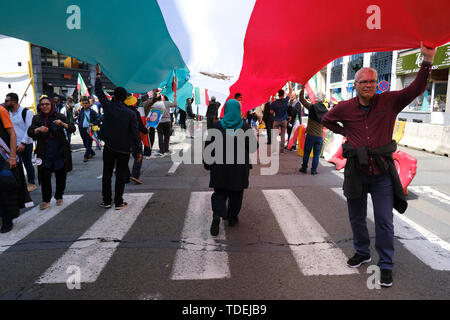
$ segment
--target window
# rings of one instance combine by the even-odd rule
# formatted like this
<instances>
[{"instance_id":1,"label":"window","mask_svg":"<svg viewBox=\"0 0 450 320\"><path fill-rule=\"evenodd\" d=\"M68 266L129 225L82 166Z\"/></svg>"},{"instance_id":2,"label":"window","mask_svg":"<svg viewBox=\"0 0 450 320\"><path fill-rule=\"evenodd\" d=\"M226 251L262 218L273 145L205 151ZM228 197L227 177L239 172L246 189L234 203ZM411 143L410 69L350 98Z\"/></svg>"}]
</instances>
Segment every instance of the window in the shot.
<instances>
[{"instance_id":1,"label":"window","mask_svg":"<svg viewBox=\"0 0 450 320\"><path fill-rule=\"evenodd\" d=\"M446 102L447 96L446 98L447 92L447 82L434 82L433 85L434 85L433 106L433 111L436 112L445 112Z\"/></svg>"}]
</instances>

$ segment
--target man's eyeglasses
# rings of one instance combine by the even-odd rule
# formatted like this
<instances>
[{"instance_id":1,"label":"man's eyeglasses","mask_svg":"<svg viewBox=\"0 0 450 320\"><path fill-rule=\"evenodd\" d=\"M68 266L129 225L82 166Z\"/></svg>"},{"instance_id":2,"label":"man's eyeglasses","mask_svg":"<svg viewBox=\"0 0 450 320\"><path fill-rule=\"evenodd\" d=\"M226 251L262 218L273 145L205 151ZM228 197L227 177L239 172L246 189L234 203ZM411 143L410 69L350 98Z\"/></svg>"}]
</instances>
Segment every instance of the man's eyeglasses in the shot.
<instances>
[{"instance_id":1,"label":"man's eyeglasses","mask_svg":"<svg viewBox=\"0 0 450 320\"><path fill-rule=\"evenodd\" d=\"M372 85L377 84L378 81L376 80L365 80L361 81L355 81L358 83L362 85L366 85L368 84Z\"/></svg>"},{"instance_id":2,"label":"man's eyeglasses","mask_svg":"<svg viewBox=\"0 0 450 320\"><path fill-rule=\"evenodd\" d=\"M9 99L5 99L5 101L3 102L7 103L13 100Z\"/></svg>"}]
</instances>

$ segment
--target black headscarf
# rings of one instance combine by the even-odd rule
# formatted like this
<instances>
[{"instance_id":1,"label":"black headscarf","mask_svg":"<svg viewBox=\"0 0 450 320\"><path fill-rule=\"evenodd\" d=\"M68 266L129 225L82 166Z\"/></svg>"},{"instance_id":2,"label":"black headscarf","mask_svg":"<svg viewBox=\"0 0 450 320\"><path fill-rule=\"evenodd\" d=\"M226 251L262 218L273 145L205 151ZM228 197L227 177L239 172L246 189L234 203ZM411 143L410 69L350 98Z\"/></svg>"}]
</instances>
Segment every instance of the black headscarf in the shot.
<instances>
[{"instance_id":1,"label":"black headscarf","mask_svg":"<svg viewBox=\"0 0 450 320\"><path fill-rule=\"evenodd\" d=\"M322 119L324 116L328 111L328 110L324 104L320 102L321 103L316 103L311 106L309 110L309 118L320 123L321 123Z\"/></svg>"}]
</instances>

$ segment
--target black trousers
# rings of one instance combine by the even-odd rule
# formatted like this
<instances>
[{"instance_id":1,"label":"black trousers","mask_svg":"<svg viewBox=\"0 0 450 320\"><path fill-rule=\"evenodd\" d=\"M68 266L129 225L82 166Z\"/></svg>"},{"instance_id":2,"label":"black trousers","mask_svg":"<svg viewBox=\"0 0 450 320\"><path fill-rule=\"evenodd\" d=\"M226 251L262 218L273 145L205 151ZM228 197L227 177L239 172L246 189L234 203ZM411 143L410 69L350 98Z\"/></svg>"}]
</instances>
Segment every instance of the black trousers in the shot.
<instances>
[{"instance_id":1,"label":"black trousers","mask_svg":"<svg viewBox=\"0 0 450 320\"><path fill-rule=\"evenodd\" d=\"M80 136L81 136L85 150L84 158L89 158L89 156L94 155L95 155L95 153L92 149L92 144L93 140L92 139L89 135L87 130L89 129L87 128L83 128L79 127Z\"/></svg>"},{"instance_id":2,"label":"black trousers","mask_svg":"<svg viewBox=\"0 0 450 320\"><path fill-rule=\"evenodd\" d=\"M237 217L240 211L242 205L243 195L244 190L236 191L220 189L215 188L213 193L211 197L211 201L213 213L214 216L219 216L225 219L232 219ZM228 201L228 208L227 205L227 199Z\"/></svg>"},{"instance_id":3,"label":"black trousers","mask_svg":"<svg viewBox=\"0 0 450 320\"><path fill-rule=\"evenodd\" d=\"M271 144L272 137L273 121L268 121L264 123L266 124L267 136L268 137L267 140L268 144Z\"/></svg>"},{"instance_id":4,"label":"black trousers","mask_svg":"<svg viewBox=\"0 0 450 320\"><path fill-rule=\"evenodd\" d=\"M103 200L105 204L111 204L112 200L112 191L111 187L112 177L114 166L116 169L115 194L114 201L116 206L123 204L123 195L125 187L125 183L127 178L129 179L129 174L130 176L128 165L130 154L122 153L114 151L109 148L105 145L103 153L103 167L102 188L102 192Z\"/></svg>"},{"instance_id":5,"label":"black trousers","mask_svg":"<svg viewBox=\"0 0 450 320\"><path fill-rule=\"evenodd\" d=\"M214 118L212 117L207 117L207 129L211 128L214 122L213 123Z\"/></svg>"},{"instance_id":6,"label":"black trousers","mask_svg":"<svg viewBox=\"0 0 450 320\"><path fill-rule=\"evenodd\" d=\"M150 145L149 147L144 146L144 156L151 156L153 146L155 139L155 132L156 132L155 128L151 127L149 129L149 133L148 133Z\"/></svg>"},{"instance_id":7,"label":"black trousers","mask_svg":"<svg viewBox=\"0 0 450 320\"><path fill-rule=\"evenodd\" d=\"M171 132L171 126L170 122L162 122L164 123L159 123L157 128L158 134L158 141L160 149L160 153L162 154L169 151L169 144Z\"/></svg>"},{"instance_id":8,"label":"black trousers","mask_svg":"<svg viewBox=\"0 0 450 320\"><path fill-rule=\"evenodd\" d=\"M64 168L60 170L56 171L47 168L42 165L41 174L41 180L42 198L43 202L50 202L52 194L52 189L51 180L52 172L55 172L56 184L55 199L59 200L63 198L64 191L66 186L66 181L67 173Z\"/></svg>"}]
</instances>

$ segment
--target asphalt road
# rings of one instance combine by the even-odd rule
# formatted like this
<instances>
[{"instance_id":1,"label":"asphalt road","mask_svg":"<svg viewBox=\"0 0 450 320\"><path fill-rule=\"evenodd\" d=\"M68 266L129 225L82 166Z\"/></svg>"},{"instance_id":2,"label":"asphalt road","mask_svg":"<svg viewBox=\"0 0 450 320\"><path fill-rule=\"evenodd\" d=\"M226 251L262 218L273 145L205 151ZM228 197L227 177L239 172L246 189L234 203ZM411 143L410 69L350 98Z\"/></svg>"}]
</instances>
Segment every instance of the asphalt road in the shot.
<instances>
[{"instance_id":1,"label":"asphalt road","mask_svg":"<svg viewBox=\"0 0 450 320\"><path fill-rule=\"evenodd\" d=\"M367 273L369 265L375 265L378 259L374 243L374 223L369 220L368 224L371 237L372 263L351 270L344 264L353 254L352 235L348 220L346 203L341 194L343 176L321 158L317 176L298 173L301 158L291 151L279 157L279 169L277 175L261 175L261 165L255 165L250 177L250 187L245 191L239 224L232 228L222 223L220 235L215 239L208 234L211 220L209 174L200 164L174 164L171 157L154 157L144 161L142 169L142 186L131 183L126 186L124 199L130 203L127 209L120 211L100 209L102 164L101 151L85 164L82 160L83 155L80 137L73 137L73 170L68 176L64 208L54 207L40 212L36 207L24 210L13 231L0 237L0 299L126 299L149 300L193 299L220 300L236 299L240 300L355 299L450 299L450 159L416 150L400 148L418 159L418 170L409 190L409 209L402 217L395 216L396 226L394 284L391 288L370 289L372 273ZM171 151L183 149L189 154L193 142L177 130L171 144ZM41 192L39 187L32 195L35 205L40 203Z\"/></svg>"}]
</instances>

